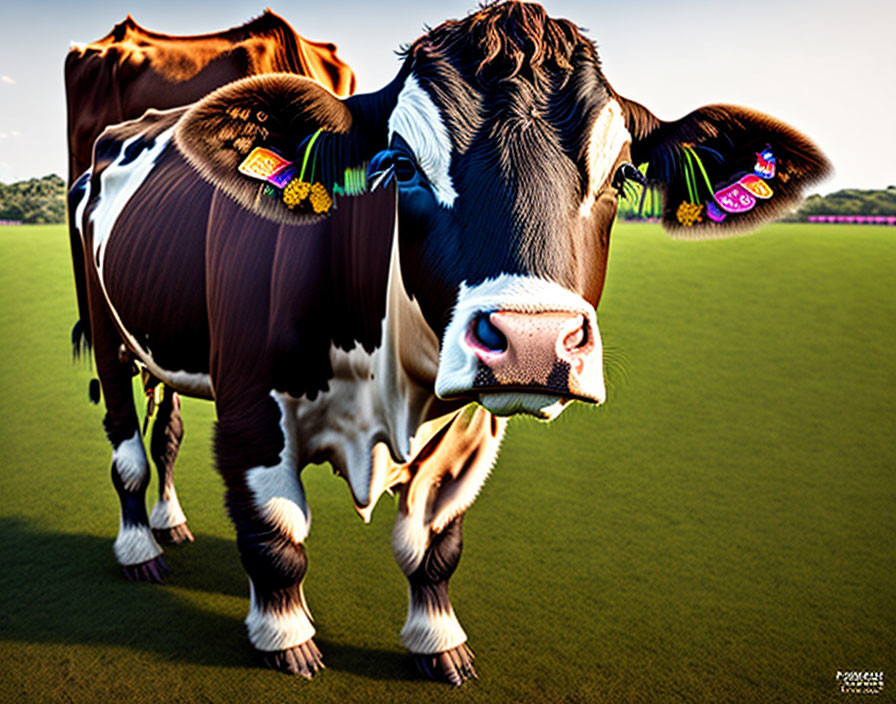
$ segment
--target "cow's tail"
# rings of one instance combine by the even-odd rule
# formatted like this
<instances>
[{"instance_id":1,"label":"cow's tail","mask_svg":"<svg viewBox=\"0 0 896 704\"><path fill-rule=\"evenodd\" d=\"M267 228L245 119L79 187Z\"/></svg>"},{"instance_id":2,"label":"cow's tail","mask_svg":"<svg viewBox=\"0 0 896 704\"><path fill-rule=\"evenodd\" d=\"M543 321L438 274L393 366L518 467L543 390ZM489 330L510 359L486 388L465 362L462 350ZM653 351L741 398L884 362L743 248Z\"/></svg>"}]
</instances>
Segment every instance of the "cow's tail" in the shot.
<instances>
[{"instance_id":1,"label":"cow's tail","mask_svg":"<svg viewBox=\"0 0 896 704\"><path fill-rule=\"evenodd\" d=\"M86 272L84 249L81 233L82 224L78 220L78 215L82 210L80 206L88 196L87 189L91 171L87 171L76 180L68 194L68 221L73 270L76 290L79 319L72 328L71 339L73 350L73 357L76 361L82 353L89 353L92 347L92 340L87 295Z\"/></svg>"}]
</instances>

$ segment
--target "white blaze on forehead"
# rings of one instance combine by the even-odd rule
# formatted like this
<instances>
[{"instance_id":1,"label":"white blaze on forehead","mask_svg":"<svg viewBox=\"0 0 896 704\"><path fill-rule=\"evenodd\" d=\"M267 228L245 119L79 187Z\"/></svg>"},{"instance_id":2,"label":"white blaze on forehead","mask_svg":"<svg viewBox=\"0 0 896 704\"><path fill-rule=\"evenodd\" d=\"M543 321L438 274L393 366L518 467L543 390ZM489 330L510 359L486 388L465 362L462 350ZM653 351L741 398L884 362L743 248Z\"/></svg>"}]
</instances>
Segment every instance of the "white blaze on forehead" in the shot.
<instances>
[{"instance_id":1,"label":"white blaze on forehead","mask_svg":"<svg viewBox=\"0 0 896 704\"><path fill-rule=\"evenodd\" d=\"M617 160L625 144L631 142L631 136L627 129L621 106L616 100L610 100L599 112L592 127L587 153L587 166L589 181L588 191L580 207L580 214L583 218L589 215L597 194L610 176L610 172Z\"/></svg>"},{"instance_id":2,"label":"white blaze on forehead","mask_svg":"<svg viewBox=\"0 0 896 704\"><path fill-rule=\"evenodd\" d=\"M407 78L388 123L390 142L394 133L400 134L414 152L420 167L432 186L437 200L446 207L452 207L457 195L449 171L451 163L452 148L447 129L435 104L413 75Z\"/></svg>"}]
</instances>

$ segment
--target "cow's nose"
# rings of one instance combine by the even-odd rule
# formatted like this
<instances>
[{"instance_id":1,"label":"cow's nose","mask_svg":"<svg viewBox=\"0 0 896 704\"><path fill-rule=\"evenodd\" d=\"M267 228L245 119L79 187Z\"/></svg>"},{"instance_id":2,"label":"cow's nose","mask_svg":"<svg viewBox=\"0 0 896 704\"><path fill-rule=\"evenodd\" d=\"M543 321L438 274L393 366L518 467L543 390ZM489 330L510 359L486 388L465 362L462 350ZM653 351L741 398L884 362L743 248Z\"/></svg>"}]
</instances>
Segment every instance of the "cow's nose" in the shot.
<instances>
[{"instance_id":1,"label":"cow's nose","mask_svg":"<svg viewBox=\"0 0 896 704\"><path fill-rule=\"evenodd\" d=\"M479 361L480 369L473 388L513 388L569 395L599 403L603 401L603 383L595 384L593 366L601 364L599 347L589 317L580 313L550 311L535 313L499 310L479 313L471 320L466 339Z\"/></svg>"},{"instance_id":2,"label":"cow's nose","mask_svg":"<svg viewBox=\"0 0 896 704\"><path fill-rule=\"evenodd\" d=\"M470 335L473 345L491 354L499 354L505 352L508 348L508 342L506 336L490 320L492 313L481 313L473 319L471 327Z\"/></svg>"}]
</instances>

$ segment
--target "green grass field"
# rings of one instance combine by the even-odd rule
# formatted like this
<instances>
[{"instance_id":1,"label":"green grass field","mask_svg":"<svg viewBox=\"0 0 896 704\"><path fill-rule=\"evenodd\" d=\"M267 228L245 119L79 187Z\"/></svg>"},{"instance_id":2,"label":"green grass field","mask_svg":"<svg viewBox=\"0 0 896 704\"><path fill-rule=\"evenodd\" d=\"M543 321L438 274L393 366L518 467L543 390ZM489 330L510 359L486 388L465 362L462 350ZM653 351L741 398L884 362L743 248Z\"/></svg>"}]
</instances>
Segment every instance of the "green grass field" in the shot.
<instances>
[{"instance_id":1,"label":"green grass field","mask_svg":"<svg viewBox=\"0 0 896 704\"><path fill-rule=\"evenodd\" d=\"M599 317L608 357L609 403L600 409L573 407L551 425L514 420L500 460L465 523L465 553L452 584L453 603L470 637L481 679L458 690L418 680L398 639L406 608L406 584L390 553L393 501L385 496L367 527L354 515L346 485L323 467L310 467L303 475L313 513L306 591L329 669L311 683L265 670L254 661L243 628L248 589L209 454L213 407L197 400L185 402L186 438L178 466L178 490L197 542L166 550L173 574L164 588L129 584L111 554L119 513L109 474L110 451L101 428L102 409L87 403L88 364L73 366L68 338L76 313L66 234L62 227L0 227L0 702L240 702L648 702L845 702L834 681L838 670L881 670L896 678L896 293L896 231L875 227L775 225L744 239L691 243L668 240L656 225L618 225L614 231L609 278ZM896 685L889 682L877 701L892 701Z\"/></svg>"}]
</instances>

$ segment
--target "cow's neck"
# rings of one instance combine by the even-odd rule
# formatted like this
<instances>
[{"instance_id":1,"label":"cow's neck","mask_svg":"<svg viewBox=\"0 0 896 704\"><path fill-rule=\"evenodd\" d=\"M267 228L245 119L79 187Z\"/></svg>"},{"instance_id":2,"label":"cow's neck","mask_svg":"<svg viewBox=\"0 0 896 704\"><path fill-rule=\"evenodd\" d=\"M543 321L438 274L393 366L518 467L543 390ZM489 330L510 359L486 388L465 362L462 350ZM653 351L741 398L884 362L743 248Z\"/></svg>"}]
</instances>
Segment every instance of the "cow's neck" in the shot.
<instances>
[{"instance_id":1,"label":"cow's neck","mask_svg":"<svg viewBox=\"0 0 896 704\"><path fill-rule=\"evenodd\" d=\"M295 428L292 437L299 467L310 462L329 461L336 472L347 479L359 512L367 519L380 494L395 481L399 467L409 461L420 444L418 431L437 406L433 390L439 355L438 339L426 323L417 302L409 297L402 281L396 237L393 242L387 291L386 314L382 324L380 344L370 353L359 344L347 351L332 344L329 355L334 375L328 391L318 394L314 400L292 398L284 394L276 394L289 427Z\"/></svg>"}]
</instances>

